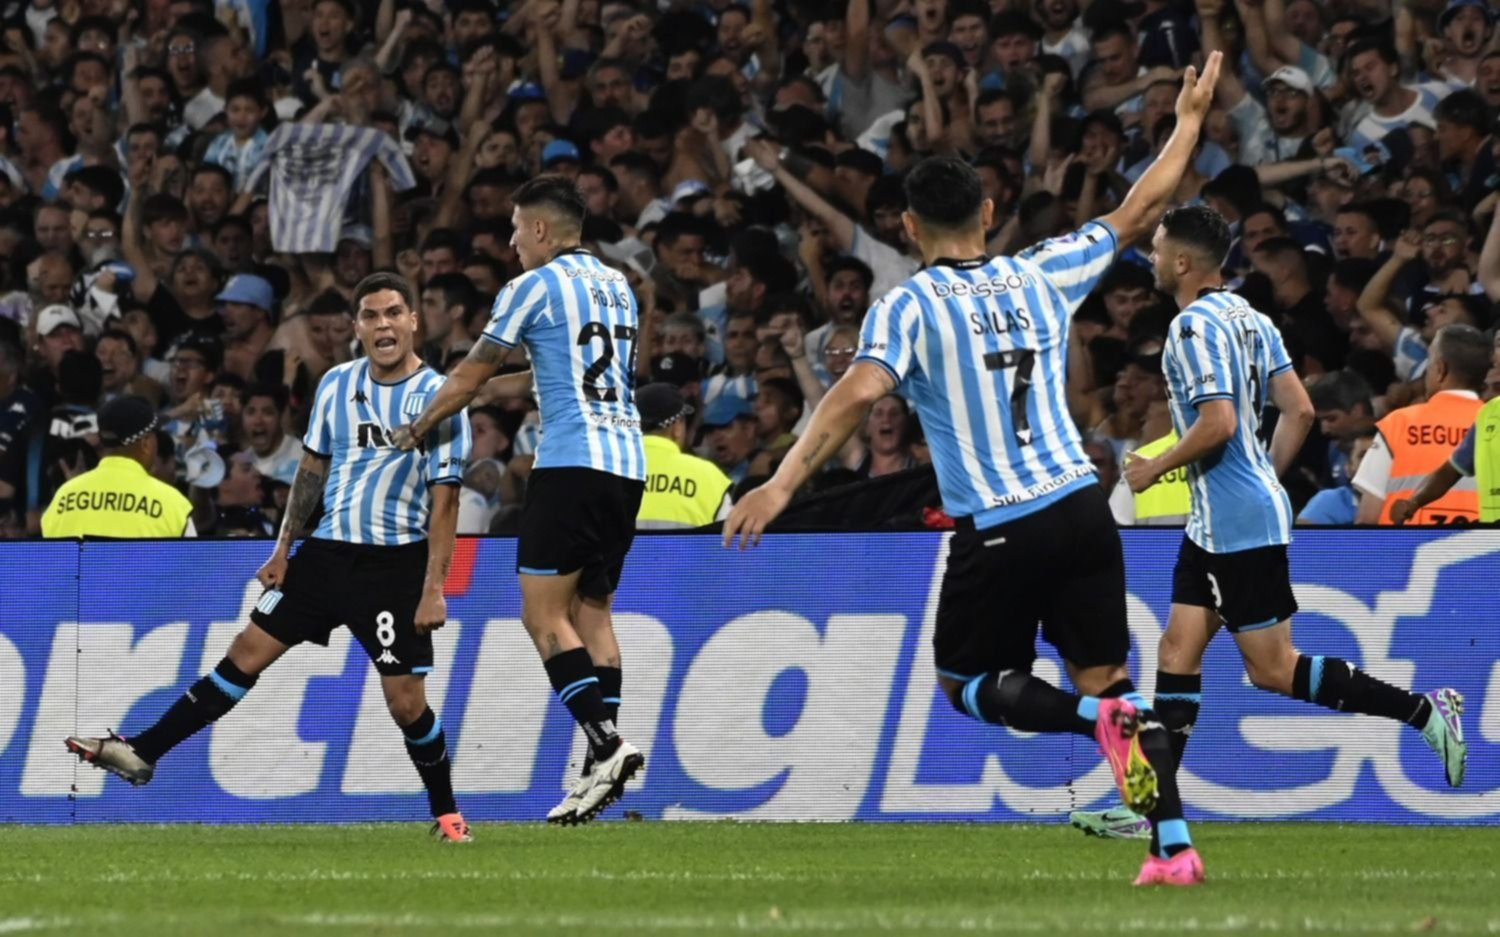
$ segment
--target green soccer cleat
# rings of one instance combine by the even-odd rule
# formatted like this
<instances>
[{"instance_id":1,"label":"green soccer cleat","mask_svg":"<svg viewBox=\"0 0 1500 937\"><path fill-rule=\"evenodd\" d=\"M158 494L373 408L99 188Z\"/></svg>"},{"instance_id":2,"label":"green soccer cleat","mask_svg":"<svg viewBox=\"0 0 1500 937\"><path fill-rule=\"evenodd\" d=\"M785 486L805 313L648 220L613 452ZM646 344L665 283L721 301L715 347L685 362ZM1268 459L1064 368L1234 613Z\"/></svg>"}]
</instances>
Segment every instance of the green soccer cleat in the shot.
<instances>
[{"instance_id":1,"label":"green soccer cleat","mask_svg":"<svg viewBox=\"0 0 1500 937\"><path fill-rule=\"evenodd\" d=\"M1087 835L1102 838L1151 840L1151 828L1149 820L1121 805L1102 811L1074 811L1069 814L1069 823Z\"/></svg>"},{"instance_id":2,"label":"green soccer cleat","mask_svg":"<svg viewBox=\"0 0 1500 937\"><path fill-rule=\"evenodd\" d=\"M1450 688L1442 688L1424 694L1431 704L1431 714L1421 733L1429 747L1443 759L1447 781L1451 787L1456 788L1462 785L1466 771L1467 748L1461 720L1464 707L1464 696Z\"/></svg>"}]
</instances>

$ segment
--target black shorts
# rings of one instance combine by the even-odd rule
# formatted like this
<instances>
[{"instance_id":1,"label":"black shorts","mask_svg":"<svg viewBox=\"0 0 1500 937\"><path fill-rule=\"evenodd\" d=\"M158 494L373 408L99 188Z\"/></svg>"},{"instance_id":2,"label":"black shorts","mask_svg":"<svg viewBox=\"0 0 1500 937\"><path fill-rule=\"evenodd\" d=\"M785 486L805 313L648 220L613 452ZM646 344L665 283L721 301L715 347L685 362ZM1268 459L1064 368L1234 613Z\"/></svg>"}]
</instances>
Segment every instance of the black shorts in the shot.
<instances>
[{"instance_id":1,"label":"black shorts","mask_svg":"<svg viewBox=\"0 0 1500 937\"><path fill-rule=\"evenodd\" d=\"M291 558L281 588L264 592L250 615L252 622L289 647L306 641L326 646L333 630L346 624L383 677L431 672L434 651L430 633L417 634L414 623L424 584L428 550L426 541L397 546L371 546L308 538Z\"/></svg>"},{"instance_id":2,"label":"black shorts","mask_svg":"<svg viewBox=\"0 0 1500 937\"><path fill-rule=\"evenodd\" d=\"M1291 588L1287 549L1285 544L1223 554L1209 553L1184 536L1173 575L1172 603L1214 609L1232 633L1269 627L1289 618L1299 609Z\"/></svg>"},{"instance_id":3,"label":"black shorts","mask_svg":"<svg viewBox=\"0 0 1500 937\"><path fill-rule=\"evenodd\" d=\"M624 562L634 538L636 521L644 490L644 483L593 469L569 467L533 470L529 480L521 518L517 554L517 572L530 575L566 575L579 570L578 592L582 597L602 599L614 593L620 583Z\"/></svg>"},{"instance_id":4,"label":"black shorts","mask_svg":"<svg viewBox=\"0 0 1500 937\"><path fill-rule=\"evenodd\" d=\"M1093 484L1033 514L984 530L960 527L953 537L939 598L934 635L935 665L943 676L959 679L1005 670L1029 671L1035 659L1037 630L1068 661L1078 667L1124 664L1129 650L1123 554L1120 539L1102 488Z\"/></svg>"}]
</instances>

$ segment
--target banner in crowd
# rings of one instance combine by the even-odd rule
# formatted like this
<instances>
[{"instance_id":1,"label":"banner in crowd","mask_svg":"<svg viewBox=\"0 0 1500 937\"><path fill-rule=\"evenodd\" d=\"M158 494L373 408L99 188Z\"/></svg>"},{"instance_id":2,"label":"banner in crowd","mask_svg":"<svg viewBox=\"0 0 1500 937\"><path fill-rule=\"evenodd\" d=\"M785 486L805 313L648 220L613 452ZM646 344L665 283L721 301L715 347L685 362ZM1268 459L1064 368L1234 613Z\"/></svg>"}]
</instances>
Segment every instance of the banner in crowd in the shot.
<instances>
[{"instance_id":1,"label":"banner in crowd","mask_svg":"<svg viewBox=\"0 0 1500 937\"><path fill-rule=\"evenodd\" d=\"M626 674L619 727L648 755L648 770L621 805L650 819L1037 821L1112 801L1109 775L1089 740L982 726L954 712L935 687L930 641L948 539L938 534L777 535L751 553L723 550L715 537L662 535L638 538L614 607ZM153 783L139 790L76 761L62 746L65 735L139 731L221 657L261 592L253 575L270 550L266 542L0 543L0 821L47 823L114 821L273 822L423 819L426 803L365 653L341 628L327 647L300 646L271 669L233 713L162 760ZM1471 751L1467 787L1454 793L1418 733L1397 723L1332 712L1252 689L1228 634L1215 641L1205 661L1203 713L1187 752L1182 784L1190 816L1444 823L1500 823L1500 567L1500 531L1443 532L1300 531L1292 551L1300 648L1347 659L1402 687L1454 686L1466 695ZM447 727L460 806L471 820L534 820L546 815L575 775L583 742L553 693L520 622L513 540L461 540L447 592L450 623L436 635L437 657L427 694ZM1126 531L1133 678L1150 692L1180 532ZM1060 681L1059 660L1044 644L1036 672Z\"/></svg>"}]
</instances>

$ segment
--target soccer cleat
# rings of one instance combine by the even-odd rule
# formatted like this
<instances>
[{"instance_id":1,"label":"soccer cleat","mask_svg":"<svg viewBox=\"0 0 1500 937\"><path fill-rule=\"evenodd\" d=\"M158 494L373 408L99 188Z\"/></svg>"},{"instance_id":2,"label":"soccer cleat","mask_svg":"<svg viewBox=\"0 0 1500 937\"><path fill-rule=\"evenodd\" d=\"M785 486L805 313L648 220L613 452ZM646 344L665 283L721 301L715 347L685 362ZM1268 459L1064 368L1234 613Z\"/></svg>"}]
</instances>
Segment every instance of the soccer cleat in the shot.
<instances>
[{"instance_id":1,"label":"soccer cleat","mask_svg":"<svg viewBox=\"0 0 1500 937\"><path fill-rule=\"evenodd\" d=\"M1444 688L1425 693L1432 710L1426 725L1422 728L1422 734L1429 747L1443 759L1447 781L1451 787L1456 788L1462 785L1466 772L1467 746L1461 720L1464 708L1464 697L1454 689Z\"/></svg>"},{"instance_id":2,"label":"soccer cleat","mask_svg":"<svg viewBox=\"0 0 1500 937\"><path fill-rule=\"evenodd\" d=\"M579 822L576 817L578 807L581 801L583 791L588 787L592 764L589 770L584 771L563 800L549 812L546 818L548 823L564 825L572 825Z\"/></svg>"},{"instance_id":3,"label":"soccer cleat","mask_svg":"<svg viewBox=\"0 0 1500 937\"><path fill-rule=\"evenodd\" d=\"M1126 807L1139 815L1147 815L1156 807L1158 782L1155 771L1142 751L1138 737L1141 726L1139 714L1134 705L1127 700L1116 698L1100 699L1095 729L1095 736L1102 753L1109 762Z\"/></svg>"},{"instance_id":4,"label":"soccer cleat","mask_svg":"<svg viewBox=\"0 0 1500 937\"><path fill-rule=\"evenodd\" d=\"M1202 884L1205 879L1204 868L1200 857L1194 848L1189 848L1168 859L1163 859L1149 853L1133 885L1166 885L1180 887L1187 887Z\"/></svg>"},{"instance_id":5,"label":"soccer cleat","mask_svg":"<svg viewBox=\"0 0 1500 937\"><path fill-rule=\"evenodd\" d=\"M1069 814L1069 824L1090 836L1105 838L1151 840L1151 827L1148 819L1123 806L1116 806L1104 811L1074 811Z\"/></svg>"},{"instance_id":6,"label":"soccer cleat","mask_svg":"<svg viewBox=\"0 0 1500 937\"><path fill-rule=\"evenodd\" d=\"M595 763L590 774L581 779L575 790L579 799L573 815L573 823L587 823L601 812L623 796L625 784L635 776L644 766L645 760L641 752L628 742L621 740L614 753L606 759Z\"/></svg>"},{"instance_id":7,"label":"soccer cleat","mask_svg":"<svg viewBox=\"0 0 1500 937\"><path fill-rule=\"evenodd\" d=\"M64 741L67 749L78 756L81 760L112 773L135 786L146 785L154 775L154 765L147 762L138 755L126 740L111 732L105 738L85 737L69 737Z\"/></svg>"},{"instance_id":8,"label":"soccer cleat","mask_svg":"<svg viewBox=\"0 0 1500 937\"><path fill-rule=\"evenodd\" d=\"M473 839L470 828L460 813L454 812L436 818L431 831L443 844L471 843Z\"/></svg>"}]
</instances>

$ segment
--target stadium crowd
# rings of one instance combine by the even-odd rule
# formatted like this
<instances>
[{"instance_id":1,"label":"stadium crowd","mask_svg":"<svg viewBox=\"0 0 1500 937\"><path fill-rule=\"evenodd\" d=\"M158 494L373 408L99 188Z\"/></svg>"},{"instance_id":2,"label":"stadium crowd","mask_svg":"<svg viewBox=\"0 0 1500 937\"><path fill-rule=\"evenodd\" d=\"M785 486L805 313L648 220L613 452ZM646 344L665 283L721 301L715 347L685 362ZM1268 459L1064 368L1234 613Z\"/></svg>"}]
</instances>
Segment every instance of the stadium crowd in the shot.
<instances>
[{"instance_id":1,"label":"stadium crowd","mask_svg":"<svg viewBox=\"0 0 1500 937\"><path fill-rule=\"evenodd\" d=\"M419 285L424 360L447 370L478 338L497 292L521 270L509 239L512 189L543 171L573 175L589 207L585 244L629 276L642 312L636 352L641 379L672 383L695 406L684 438L744 490L773 469L820 396L851 366L867 307L919 266L902 229L902 172L930 153L970 158L996 207L990 251L1012 254L1113 208L1170 133L1180 73L1214 49L1227 61L1202 144L1175 201L1212 205L1232 224L1231 283L1277 323L1316 403L1320 425L1285 481L1306 523L1353 523L1359 506L1354 481L1382 418L1443 391L1500 395L1500 349L1490 358L1500 279L1500 138L1500 51L1495 12L1482 0L757 0L12 0L0 7L0 517L0 537L34 536L53 490L98 461L97 407L121 393L143 395L161 409L156 476L190 494L200 534L270 536L299 458L309 402L323 372L356 353L349 296L369 271L395 269ZM1171 432L1159 356L1175 307L1152 287L1148 243L1131 246L1074 320L1067 378L1070 406L1122 523L1171 519L1173 510L1140 511L1118 478L1127 453ZM491 401L471 409L475 444L463 491L460 533L508 530L542 430L531 402ZM904 399L887 397L817 486L825 489L913 469L927 462L920 428Z\"/></svg>"}]
</instances>

